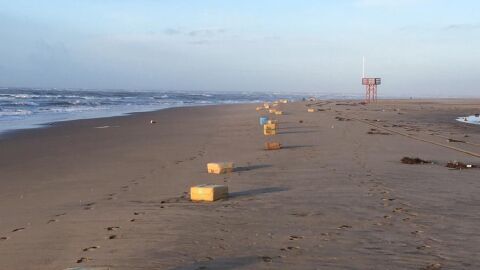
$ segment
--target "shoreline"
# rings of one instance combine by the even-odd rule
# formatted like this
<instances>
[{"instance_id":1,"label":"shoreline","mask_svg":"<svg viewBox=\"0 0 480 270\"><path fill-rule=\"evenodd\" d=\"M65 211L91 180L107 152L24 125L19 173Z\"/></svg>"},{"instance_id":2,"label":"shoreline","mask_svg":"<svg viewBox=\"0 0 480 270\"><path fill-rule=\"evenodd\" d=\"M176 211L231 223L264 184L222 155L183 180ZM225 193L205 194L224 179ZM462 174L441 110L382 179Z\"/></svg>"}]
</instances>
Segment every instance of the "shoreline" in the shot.
<instances>
[{"instance_id":1,"label":"shoreline","mask_svg":"<svg viewBox=\"0 0 480 270\"><path fill-rule=\"evenodd\" d=\"M479 108L480 102L469 100L439 101L380 100L377 104L361 105L356 101L318 100L314 102L296 102L278 105L286 114L276 116L255 110L256 104L179 107L122 116L61 122L45 128L28 130L0 140L0 217L0 269L66 269L74 267L93 267L111 269L280 269L367 269L374 265L382 269L460 269L476 269L480 267L479 248L475 241L464 241L477 238L480 184L477 180L480 169L453 170L444 166L452 160L480 166L480 159L455 149L480 153L480 127L458 123L452 116L460 111L473 112ZM212 203L192 203L187 199L190 186L207 183L228 185L231 197ZM226 175L208 175L205 164L217 161L234 161L238 170ZM279 135L264 137L257 119L262 115L279 120ZM399 161L404 157L417 157L432 163L408 165ZM284 146L282 150L264 151L265 141L278 141ZM111 126L102 130L94 127Z\"/></svg>"},{"instance_id":2,"label":"shoreline","mask_svg":"<svg viewBox=\"0 0 480 270\"><path fill-rule=\"evenodd\" d=\"M214 104L204 104L186 105L174 106L151 110L130 112L122 113L118 115L108 116L91 117L56 121L42 123L38 124L34 124L30 127L17 129L9 129L4 131L0 131L0 140L14 136L18 133L21 134L30 131L55 127L63 123L67 123L77 121L89 120L98 119L106 119L120 117L126 117L138 114L147 113L153 113L174 108L195 107L213 106L232 105L237 105L260 104L260 103L255 102L253 103L236 103ZM459 98L442 98L434 99L428 98L410 99L406 98L402 99L390 99L379 99L379 101L383 103L394 102L440 102L465 101L465 99ZM342 100L330 99L326 101L343 102L360 102L363 100L357 99L348 99ZM453 119L464 124L470 124L477 125L479 124L462 121L457 119L465 118L465 116L457 116ZM472 104L476 104L475 101L479 102L480 99L475 98L468 100L475 102ZM295 102L301 102L300 100ZM474 116L475 114L469 115Z\"/></svg>"},{"instance_id":3,"label":"shoreline","mask_svg":"<svg viewBox=\"0 0 480 270\"><path fill-rule=\"evenodd\" d=\"M60 127L63 124L69 125L73 124L78 121L86 121L91 120L108 121L108 119L128 117L134 116L138 114L147 114L152 113L154 114L165 110L182 108L195 107L221 106L230 105L240 105L257 104L255 103L236 103L234 104L207 104L203 105L197 104L189 106L175 106L162 108L153 110L143 111L129 112L118 115L108 116L103 116L87 118L72 119L66 120L47 122L41 124L37 124L29 128L25 128L17 129L7 130L0 132L0 140L13 137L18 134L25 134L31 131L41 130Z\"/></svg>"}]
</instances>

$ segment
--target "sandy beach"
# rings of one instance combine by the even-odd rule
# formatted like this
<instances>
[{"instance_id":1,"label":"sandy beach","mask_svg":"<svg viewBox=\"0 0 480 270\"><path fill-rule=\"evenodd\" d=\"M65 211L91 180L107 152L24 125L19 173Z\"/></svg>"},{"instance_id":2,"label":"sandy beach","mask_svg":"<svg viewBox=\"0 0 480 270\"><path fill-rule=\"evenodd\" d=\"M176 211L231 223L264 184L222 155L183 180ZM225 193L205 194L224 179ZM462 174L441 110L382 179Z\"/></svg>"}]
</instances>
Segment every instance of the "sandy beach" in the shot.
<instances>
[{"instance_id":1,"label":"sandy beach","mask_svg":"<svg viewBox=\"0 0 480 270\"><path fill-rule=\"evenodd\" d=\"M0 270L60 269L203 269L480 269L480 196L480 168L457 170L444 166L451 161L480 166L480 127L454 121L458 117L480 113L480 100L381 100L376 104L362 105L357 101L322 101L279 104L285 114L276 116L280 127L278 136L266 138L262 133L258 118L269 113L256 111L257 104L176 108L127 116L57 123L47 128L16 132L0 137ZM227 184L230 190L230 198L212 203L192 203L187 192L192 185L204 183ZM213 161L234 161L238 170L226 175L208 175L205 164ZM263 144L272 140L282 142L283 150L264 151ZM419 157L428 163L408 165L399 161L404 157ZM309 114L306 108L313 108L317 111Z\"/></svg>"}]
</instances>

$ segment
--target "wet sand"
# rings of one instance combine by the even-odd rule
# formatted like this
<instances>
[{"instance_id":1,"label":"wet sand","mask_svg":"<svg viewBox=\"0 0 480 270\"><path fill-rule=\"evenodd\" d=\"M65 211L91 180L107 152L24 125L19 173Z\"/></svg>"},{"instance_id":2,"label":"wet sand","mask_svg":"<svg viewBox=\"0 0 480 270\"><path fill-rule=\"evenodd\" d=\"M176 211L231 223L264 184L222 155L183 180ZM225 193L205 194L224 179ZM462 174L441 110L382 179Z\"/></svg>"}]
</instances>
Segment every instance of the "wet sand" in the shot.
<instances>
[{"instance_id":1,"label":"wet sand","mask_svg":"<svg viewBox=\"0 0 480 270\"><path fill-rule=\"evenodd\" d=\"M480 216L480 169L452 170L444 166L453 160L480 166L480 127L454 121L459 116L476 114L480 111L480 100L385 100L373 105L364 106L354 101L324 101L281 104L281 109L287 114L276 117L280 124L279 135L269 138L264 137L257 118L267 114L255 111L256 104L179 108L121 117L75 121L56 124L49 128L24 131L0 138L0 269L64 269L78 267L82 269L433 269L480 269ZM231 198L213 203L192 203L188 199L189 186L202 183L228 184ZM234 161L239 169L234 173L223 175L207 175L206 163L212 161ZM417 157L434 163L408 166L399 162L404 156ZM263 151L263 143L268 140L280 141L285 148L277 151ZM320 110L308 114L307 107Z\"/></svg>"}]
</instances>

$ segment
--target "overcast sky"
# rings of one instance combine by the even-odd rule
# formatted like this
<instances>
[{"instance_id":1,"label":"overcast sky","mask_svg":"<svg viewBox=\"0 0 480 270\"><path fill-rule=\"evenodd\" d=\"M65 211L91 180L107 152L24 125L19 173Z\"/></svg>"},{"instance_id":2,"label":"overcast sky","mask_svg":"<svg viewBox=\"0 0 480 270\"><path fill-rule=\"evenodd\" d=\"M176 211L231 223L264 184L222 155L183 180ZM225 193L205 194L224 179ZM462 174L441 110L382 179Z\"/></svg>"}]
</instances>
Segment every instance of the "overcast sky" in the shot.
<instances>
[{"instance_id":1,"label":"overcast sky","mask_svg":"<svg viewBox=\"0 0 480 270\"><path fill-rule=\"evenodd\" d=\"M85 0L79 1L55 0L0 0L0 86L153 90L185 90L220 91L229 90L310 91L341 93L361 92L362 55L367 57L367 75L384 78L379 93L389 95L445 96L449 95L480 96L480 1L410 0L203 0Z\"/></svg>"}]
</instances>

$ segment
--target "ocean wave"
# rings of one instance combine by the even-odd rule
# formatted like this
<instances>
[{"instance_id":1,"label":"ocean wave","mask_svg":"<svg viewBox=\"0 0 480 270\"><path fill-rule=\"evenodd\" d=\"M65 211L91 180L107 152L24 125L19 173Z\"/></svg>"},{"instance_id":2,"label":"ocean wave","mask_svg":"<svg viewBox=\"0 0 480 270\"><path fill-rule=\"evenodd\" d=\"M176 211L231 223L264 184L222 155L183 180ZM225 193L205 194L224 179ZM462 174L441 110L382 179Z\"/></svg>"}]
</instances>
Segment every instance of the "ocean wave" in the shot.
<instances>
[{"instance_id":1,"label":"ocean wave","mask_svg":"<svg viewBox=\"0 0 480 270\"><path fill-rule=\"evenodd\" d=\"M32 113L32 111L26 110L0 110L0 117L5 116L22 116L31 115Z\"/></svg>"},{"instance_id":2,"label":"ocean wave","mask_svg":"<svg viewBox=\"0 0 480 270\"><path fill-rule=\"evenodd\" d=\"M80 90L36 89L7 89L0 89L0 120L2 124L0 132L16 125L4 125L9 121L19 123L39 124L47 122L118 115L142 111L149 111L171 107L217 104L246 103L270 101L280 98L291 98L291 96L279 95L268 93L233 93L177 92L170 91L156 92L144 92Z\"/></svg>"}]
</instances>

